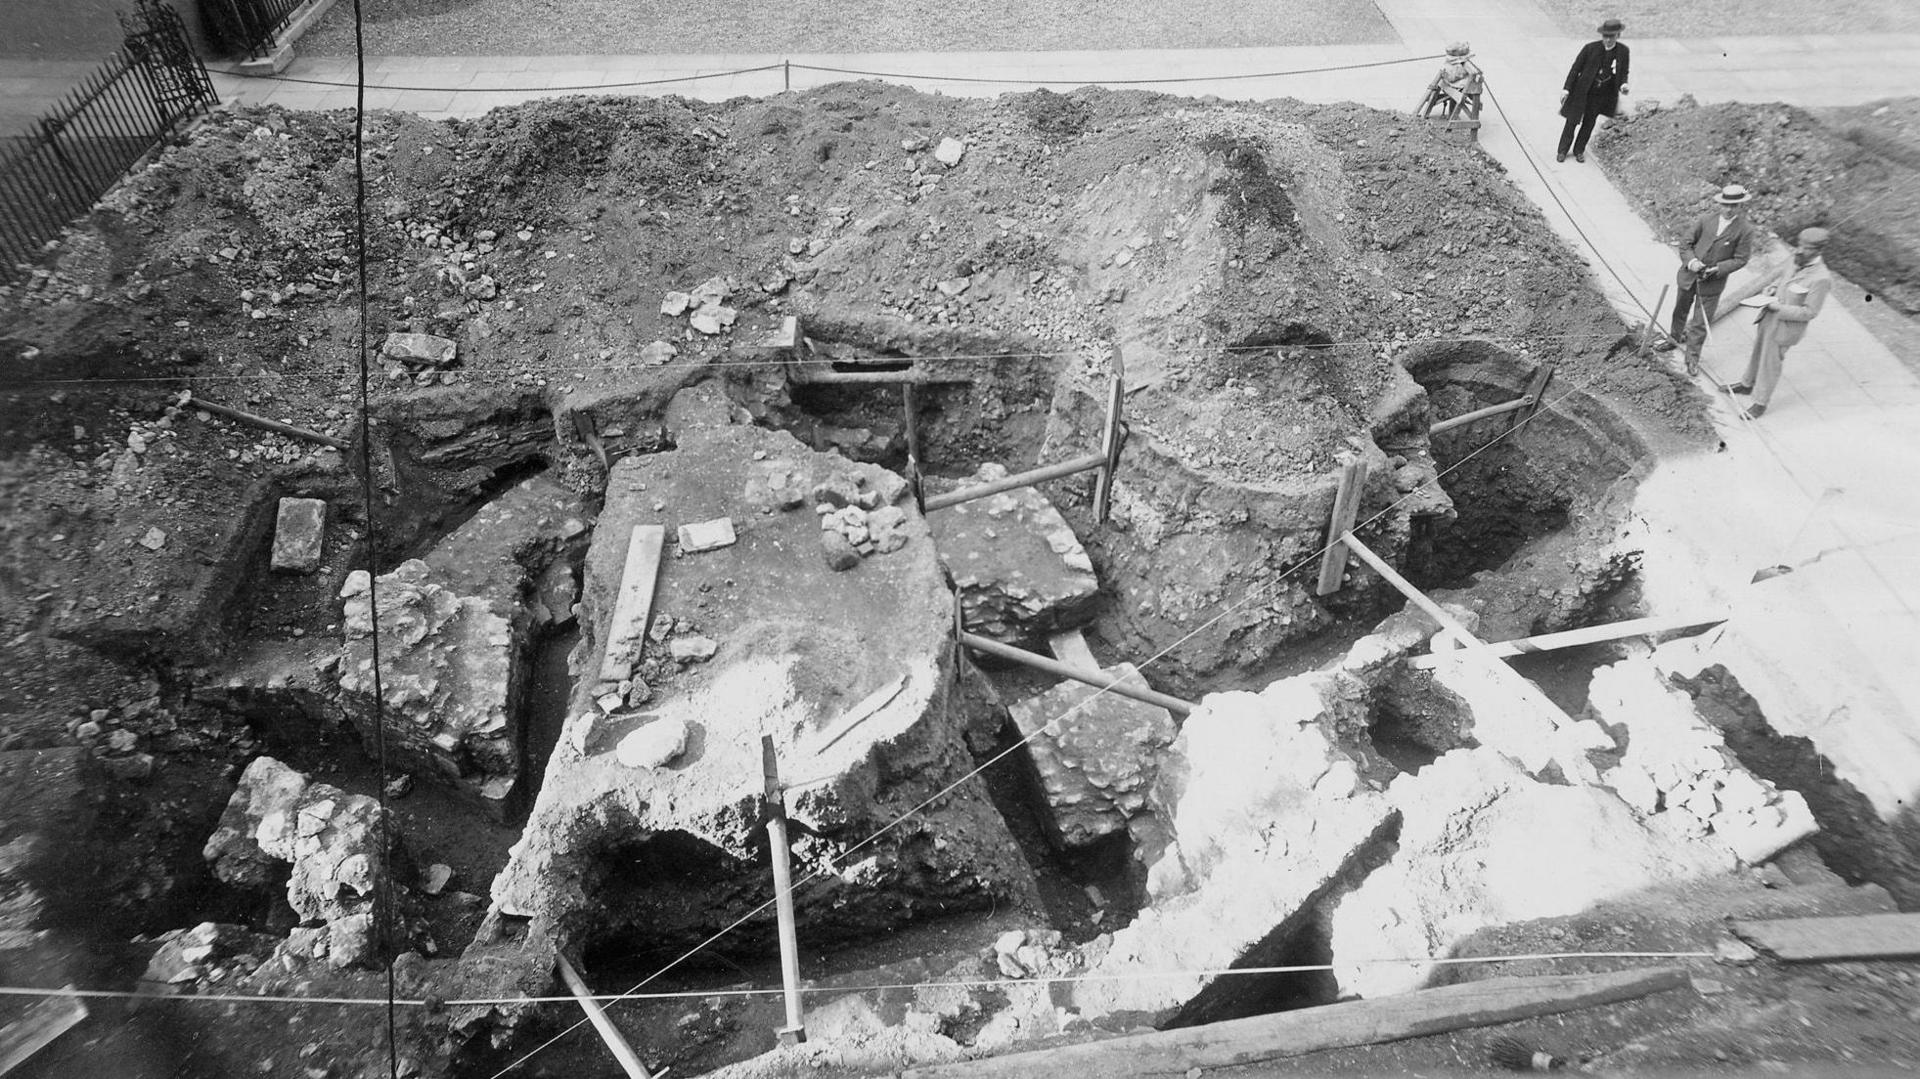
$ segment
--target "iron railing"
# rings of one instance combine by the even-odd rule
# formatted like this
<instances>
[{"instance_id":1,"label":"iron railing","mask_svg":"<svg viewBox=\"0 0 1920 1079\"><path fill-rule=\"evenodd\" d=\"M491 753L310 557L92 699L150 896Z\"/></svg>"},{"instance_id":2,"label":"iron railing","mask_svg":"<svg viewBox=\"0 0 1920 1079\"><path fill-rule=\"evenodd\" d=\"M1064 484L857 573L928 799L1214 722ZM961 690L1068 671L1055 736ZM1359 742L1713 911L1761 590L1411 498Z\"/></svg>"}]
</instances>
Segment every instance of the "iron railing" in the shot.
<instances>
[{"instance_id":1,"label":"iron railing","mask_svg":"<svg viewBox=\"0 0 1920 1079\"><path fill-rule=\"evenodd\" d=\"M179 15L161 0L141 0L133 16L122 15L125 44L36 123L33 132L7 139L0 147L0 280L12 277L77 218L89 212L98 199L142 159L218 100L210 79L192 49Z\"/></svg>"},{"instance_id":2,"label":"iron railing","mask_svg":"<svg viewBox=\"0 0 1920 1079\"><path fill-rule=\"evenodd\" d=\"M287 27L307 0L199 0L203 17L214 45L224 53L259 58L270 52L281 31Z\"/></svg>"}]
</instances>

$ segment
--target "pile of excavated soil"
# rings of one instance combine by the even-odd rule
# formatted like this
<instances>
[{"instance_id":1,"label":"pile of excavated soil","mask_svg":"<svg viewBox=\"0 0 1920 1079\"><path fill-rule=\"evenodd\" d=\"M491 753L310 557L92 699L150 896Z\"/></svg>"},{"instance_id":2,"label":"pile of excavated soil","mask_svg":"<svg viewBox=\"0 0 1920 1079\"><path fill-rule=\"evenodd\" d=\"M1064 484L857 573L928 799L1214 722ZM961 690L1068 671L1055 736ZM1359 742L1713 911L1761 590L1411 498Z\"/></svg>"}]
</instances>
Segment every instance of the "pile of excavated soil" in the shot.
<instances>
[{"instance_id":1,"label":"pile of excavated soil","mask_svg":"<svg viewBox=\"0 0 1920 1079\"><path fill-rule=\"evenodd\" d=\"M1756 222L1789 242L1803 228L1817 224L1833 231L1826 260L1840 274L1910 315L1920 311L1920 156L1920 99L1908 98L1850 108L1810 111L1786 105L1731 103L1701 106L1684 97L1675 107L1641 109L1610 126L1603 137L1601 163L1658 229L1679 236L1723 183L1741 183L1755 194L1749 213Z\"/></svg>"}]
</instances>

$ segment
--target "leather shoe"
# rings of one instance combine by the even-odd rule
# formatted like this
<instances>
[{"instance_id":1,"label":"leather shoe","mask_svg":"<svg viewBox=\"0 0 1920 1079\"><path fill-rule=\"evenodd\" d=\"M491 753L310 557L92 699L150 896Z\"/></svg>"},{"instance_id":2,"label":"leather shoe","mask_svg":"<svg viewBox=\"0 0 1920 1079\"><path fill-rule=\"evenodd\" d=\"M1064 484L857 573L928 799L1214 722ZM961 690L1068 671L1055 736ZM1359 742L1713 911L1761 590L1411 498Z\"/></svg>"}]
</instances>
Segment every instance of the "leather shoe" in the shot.
<instances>
[{"instance_id":1,"label":"leather shoe","mask_svg":"<svg viewBox=\"0 0 1920 1079\"><path fill-rule=\"evenodd\" d=\"M1765 414L1767 406L1755 403L1748 406L1742 413L1742 417L1748 420L1756 420Z\"/></svg>"},{"instance_id":2,"label":"leather shoe","mask_svg":"<svg viewBox=\"0 0 1920 1079\"><path fill-rule=\"evenodd\" d=\"M1660 341L1653 346L1654 350L1661 352L1670 352L1675 350L1678 346L1677 342L1670 337L1663 337Z\"/></svg>"},{"instance_id":3,"label":"leather shoe","mask_svg":"<svg viewBox=\"0 0 1920 1079\"><path fill-rule=\"evenodd\" d=\"M1573 155L1576 162L1583 163L1586 161L1584 153L1577 153Z\"/></svg>"},{"instance_id":4,"label":"leather shoe","mask_svg":"<svg viewBox=\"0 0 1920 1079\"><path fill-rule=\"evenodd\" d=\"M1567 153L1561 152L1556 154L1555 162L1564 162L1567 157Z\"/></svg>"},{"instance_id":5,"label":"leather shoe","mask_svg":"<svg viewBox=\"0 0 1920 1079\"><path fill-rule=\"evenodd\" d=\"M1735 394L1751 394L1753 387L1749 384L1742 382L1729 385L1729 392Z\"/></svg>"}]
</instances>

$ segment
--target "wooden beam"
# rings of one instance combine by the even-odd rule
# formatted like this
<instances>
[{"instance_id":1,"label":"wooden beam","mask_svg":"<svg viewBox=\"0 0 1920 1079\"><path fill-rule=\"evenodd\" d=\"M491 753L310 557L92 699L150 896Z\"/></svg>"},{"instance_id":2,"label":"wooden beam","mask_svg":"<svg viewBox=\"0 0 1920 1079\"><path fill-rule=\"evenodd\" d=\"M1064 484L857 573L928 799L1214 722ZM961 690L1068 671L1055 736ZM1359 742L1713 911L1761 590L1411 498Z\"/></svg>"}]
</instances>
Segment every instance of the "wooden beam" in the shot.
<instances>
[{"instance_id":1,"label":"wooden beam","mask_svg":"<svg viewBox=\"0 0 1920 1079\"><path fill-rule=\"evenodd\" d=\"M1383 1043L1617 1003L1688 986L1688 975L1676 967L1641 971L1493 979L1375 999L1357 1001L977 1060L906 1070L904 1079L990 1079L1042 1075L1115 1077L1181 1074L1195 1068L1219 1068L1262 1062L1324 1050Z\"/></svg>"},{"instance_id":2,"label":"wooden beam","mask_svg":"<svg viewBox=\"0 0 1920 1079\"><path fill-rule=\"evenodd\" d=\"M607 625L607 641L599 674L600 683L617 682L630 678L644 648L664 542L665 528L660 525L633 525L613 614Z\"/></svg>"},{"instance_id":3,"label":"wooden beam","mask_svg":"<svg viewBox=\"0 0 1920 1079\"><path fill-rule=\"evenodd\" d=\"M1357 460L1344 465L1340 474L1326 541L1326 548L1322 555L1315 595L1324 596L1339 590L1347 559L1347 549L1340 539L1352 529L1357 518L1367 474L1365 461Z\"/></svg>"},{"instance_id":4,"label":"wooden beam","mask_svg":"<svg viewBox=\"0 0 1920 1079\"><path fill-rule=\"evenodd\" d=\"M1102 467L1108 459L1105 450L1088 454L1055 464L1008 476L998 480L951 492L926 499L925 510L929 512L976 500L1007 491L1031 486Z\"/></svg>"},{"instance_id":5,"label":"wooden beam","mask_svg":"<svg viewBox=\"0 0 1920 1079\"><path fill-rule=\"evenodd\" d=\"M777 930L786 1024L776 1030L777 1041L784 1047L790 1047L807 1041L799 975L796 922L790 860L790 849L783 791L780 783L775 745L771 734L761 737L766 818L776 905Z\"/></svg>"},{"instance_id":6,"label":"wooden beam","mask_svg":"<svg viewBox=\"0 0 1920 1079\"><path fill-rule=\"evenodd\" d=\"M1508 434L1532 419L1539 410L1554 377L1556 367L1551 363L1544 363L1536 367L1530 379L1524 400L1527 406L1513 415L1509 423Z\"/></svg>"},{"instance_id":7,"label":"wooden beam","mask_svg":"<svg viewBox=\"0 0 1920 1079\"><path fill-rule=\"evenodd\" d=\"M1717 624L1726 620L1726 613L1649 617L1469 647L1448 653L1452 655L1474 654L1502 658L1598 643L1638 636L1664 633ZM1442 658L1437 655L1415 657L1410 665L1418 669L1434 669Z\"/></svg>"},{"instance_id":8,"label":"wooden beam","mask_svg":"<svg viewBox=\"0 0 1920 1079\"><path fill-rule=\"evenodd\" d=\"M1821 917L1733 922L1732 929L1739 936L1788 962L1805 962L1907 958L1920 957L1920 913L1887 913L1838 917Z\"/></svg>"},{"instance_id":9,"label":"wooden beam","mask_svg":"<svg viewBox=\"0 0 1920 1079\"><path fill-rule=\"evenodd\" d=\"M47 996L33 1001L17 1019L0 1029L0 1075L5 1075L88 1017L88 1010L81 999L69 996Z\"/></svg>"},{"instance_id":10,"label":"wooden beam","mask_svg":"<svg viewBox=\"0 0 1920 1079\"><path fill-rule=\"evenodd\" d=\"M1490 406L1443 420L1430 426L1429 435L1435 435L1487 418L1526 408L1530 402L1526 396L1504 403Z\"/></svg>"},{"instance_id":11,"label":"wooden beam","mask_svg":"<svg viewBox=\"0 0 1920 1079\"><path fill-rule=\"evenodd\" d=\"M1073 628L1050 635L1048 639L1050 648L1055 658L1064 663L1086 670L1098 670L1102 668L1092 653L1081 630Z\"/></svg>"},{"instance_id":12,"label":"wooden beam","mask_svg":"<svg viewBox=\"0 0 1920 1079\"><path fill-rule=\"evenodd\" d=\"M1340 541L1384 579L1441 626L1444 633L1452 636L1460 645L1470 647L1481 643L1461 624L1423 592L1409 582L1392 567L1350 532L1341 534Z\"/></svg>"},{"instance_id":13,"label":"wooden beam","mask_svg":"<svg viewBox=\"0 0 1920 1079\"><path fill-rule=\"evenodd\" d=\"M209 401L194 395L189 395L180 407L191 408L222 416L256 428L330 447L344 452L351 448L351 443L319 432L299 427Z\"/></svg>"},{"instance_id":14,"label":"wooden beam","mask_svg":"<svg viewBox=\"0 0 1920 1079\"><path fill-rule=\"evenodd\" d=\"M626 1038L607 1015L582 978L564 954L556 956L559 973L591 1023L602 1037L612 1054L630 1079L654 1079L653 1073L642 1063Z\"/></svg>"},{"instance_id":15,"label":"wooden beam","mask_svg":"<svg viewBox=\"0 0 1920 1079\"><path fill-rule=\"evenodd\" d=\"M1122 352L1116 345L1109 388L1107 414L1102 439L1103 466L1096 477L1094 496L1095 521L1105 524L1109 518L1113 482L1118 466L1120 453L1126 437L1126 430L1121 417L1125 399L1124 380L1124 361Z\"/></svg>"},{"instance_id":16,"label":"wooden beam","mask_svg":"<svg viewBox=\"0 0 1920 1079\"><path fill-rule=\"evenodd\" d=\"M1164 708L1179 715L1190 715L1198 707L1193 703L1148 689L1141 689L1109 676L1097 670L1085 670L974 634L962 632L959 639L966 647L1018 663L1057 676L1093 685L1118 695Z\"/></svg>"}]
</instances>

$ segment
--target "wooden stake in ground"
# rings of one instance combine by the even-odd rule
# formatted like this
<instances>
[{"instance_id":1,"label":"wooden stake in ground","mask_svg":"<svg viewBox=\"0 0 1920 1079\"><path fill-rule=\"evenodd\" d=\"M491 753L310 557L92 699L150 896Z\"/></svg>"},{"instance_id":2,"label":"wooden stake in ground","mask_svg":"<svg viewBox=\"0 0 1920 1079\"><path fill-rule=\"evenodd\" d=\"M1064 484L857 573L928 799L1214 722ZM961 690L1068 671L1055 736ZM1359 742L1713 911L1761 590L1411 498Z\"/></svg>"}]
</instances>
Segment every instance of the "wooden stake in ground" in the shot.
<instances>
[{"instance_id":1,"label":"wooden stake in ground","mask_svg":"<svg viewBox=\"0 0 1920 1079\"><path fill-rule=\"evenodd\" d=\"M610 1051L630 1079L656 1079L593 996L590 989L568 959L562 954L557 957L557 966L562 979L576 998L588 1019L606 1043Z\"/></svg>"},{"instance_id":2,"label":"wooden stake in ground","mask_svg":"<svg viewBox=\"0 0 1920 1079\"><path fill-rule=\"evenodd\" d=\"M1382 1043L1626 1001L1688 985L1687 973L1674 967L1644 971L1494 979L1376 999L1364 1000L978 1060L907 1070L904 1079L1021 1079L1039 1075L1116 1077L1178 1075L1195 1068L1220 1068L1296 1056L1323 1050Z\"/></svg>"},{"instance_id":3,"label":"wooden stake in ground","mask_svg":"<svg viewBox=\"0 0 1920 1079\"><path fill-rule=\"evenodd\" d=\"M1323 553L1316 588L1316 595L1324 596L1340 590L1348 552L1341 538L1352 529L1356 520L1367 475L1367 467L1364 461L1352 461L1343 466L1332 511L1325 549Z\"/></svg>"},{"instance_id":4,"label":"wooden stake in ground","mask_svg":"<svg viewBox=\"0 0 1920 1079\"><path fill-rule=\"evenodd\" d=\"M774 879L786 1018L786 1025L775 1032L782 1046L793 1046L807 1041L800 990L797 944L784 794L779 781L777 758L772 737L766 734L762 739L764 788L771 859Z\"/></svg>"}]
</instances>

